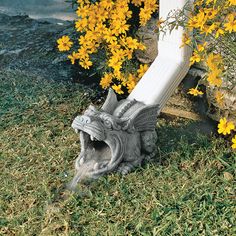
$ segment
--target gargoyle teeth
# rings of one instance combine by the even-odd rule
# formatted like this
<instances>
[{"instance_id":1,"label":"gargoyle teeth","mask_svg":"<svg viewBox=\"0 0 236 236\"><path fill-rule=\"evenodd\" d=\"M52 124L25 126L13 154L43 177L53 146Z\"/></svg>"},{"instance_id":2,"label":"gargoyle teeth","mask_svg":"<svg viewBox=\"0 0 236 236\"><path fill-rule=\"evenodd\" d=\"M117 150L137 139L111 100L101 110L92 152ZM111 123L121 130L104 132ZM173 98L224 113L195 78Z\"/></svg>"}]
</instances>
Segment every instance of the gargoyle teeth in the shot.
<instances>
[{"instance_id":1,"label":"gargoyle teeth","mask_svg":"<svg viewBox=\"0 0 236 236\"><path fill-rule=\"evenodd\" d=\"M91 142L92 141L96 141L97 140L94 136L90 135Z\"/></svg>"},{"instance_id":2,"label":"gargoyle teeth","mask_svg":"<svg viewBox=\"0 0 236 236\"><path fill-rule=\"evenodd\" d=\"M94 170L98 170L99 168L99 164L97 163L95 163L93 167Z\"/></svg>"},{"instance_id":3,"label":"gargoyle teeth","mask_svg":"<svg viewBox=\"0 0 236 236\"><path fill-rule=\"evenodd\" d=\"M79 162L80 165L84 164L85 160L84 158L81 158Z\"/></svg>"}]
</instances>

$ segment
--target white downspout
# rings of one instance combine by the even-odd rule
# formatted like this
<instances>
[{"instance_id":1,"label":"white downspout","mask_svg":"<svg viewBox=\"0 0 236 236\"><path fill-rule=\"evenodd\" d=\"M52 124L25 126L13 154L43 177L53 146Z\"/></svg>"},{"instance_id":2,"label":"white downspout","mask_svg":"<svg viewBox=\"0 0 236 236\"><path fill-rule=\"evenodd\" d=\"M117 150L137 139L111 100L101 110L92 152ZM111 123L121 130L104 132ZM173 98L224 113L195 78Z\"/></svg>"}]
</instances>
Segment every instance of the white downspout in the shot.
<instances>
[{"instance_id":1,"label":"white downspout","mask_svg":"<svg viewBox=\"0 0 236 236\"><path fill-rule=\"evenodd\" d=\"M192 54L192 50L189 46L185 46L181 47L183 35L185 31L182 27L178 27L178 29L174 29L171 33L169 32L164 33L160 32L158 44L158 55L148 70L141 79L136 86L127 99L131 100L135 99L136 100L142 102L147 105L159 104L161 109L162 109L179 84L188 72L189 68L189 60ZM165 20L167 16L171 10L183 9L186 3L193 3L193 0L160 0L159 18Z\"/></svg>"}]
</instances>

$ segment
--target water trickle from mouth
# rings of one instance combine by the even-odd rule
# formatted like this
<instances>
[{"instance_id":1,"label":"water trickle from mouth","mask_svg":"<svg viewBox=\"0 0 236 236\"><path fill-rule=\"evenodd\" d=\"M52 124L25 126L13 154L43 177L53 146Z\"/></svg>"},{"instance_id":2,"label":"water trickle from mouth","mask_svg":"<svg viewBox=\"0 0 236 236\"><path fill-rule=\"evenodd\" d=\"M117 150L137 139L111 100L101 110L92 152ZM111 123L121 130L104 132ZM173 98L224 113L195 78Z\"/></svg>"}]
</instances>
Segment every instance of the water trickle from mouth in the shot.
<instances>
[{"instance_id":1,"label":"water trickle from mouth","mask_svg":"<svg viewBox=\"0 0 236 236\"><path fill-rule=\"evenodd\" d=\"M92 169L93 171L94 165L97 163L93 160L90 161L80 166L79 169L71 182L68 184L67 188L72 191L75 191L76 189L77 184L88 177L89 177L89 174L88 174Z\"/></svg>"}]
</instances>

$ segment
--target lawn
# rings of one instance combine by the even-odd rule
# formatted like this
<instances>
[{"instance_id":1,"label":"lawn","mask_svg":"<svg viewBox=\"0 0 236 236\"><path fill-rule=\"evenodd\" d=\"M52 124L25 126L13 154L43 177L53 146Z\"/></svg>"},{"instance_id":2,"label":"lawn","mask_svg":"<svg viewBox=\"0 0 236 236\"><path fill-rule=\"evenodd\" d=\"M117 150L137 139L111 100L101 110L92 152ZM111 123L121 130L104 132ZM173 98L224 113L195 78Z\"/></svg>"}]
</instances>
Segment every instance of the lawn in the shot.
<instances>
[{"instance_id":1,"label":"lawn","mask_svg":"<svg viewBox=\"0 0 236 236\"><path fill-rule=\"evenodd\" d=\"M78 84L50 81L18 71L11 71L0 74L0 114L1 118L0 135L0 168L1 174L0 235L87 235L122 235L215 235L236 235L235 220L236 206L235 187L234 183L236 157L224 140L214 135L210 137L193 130L194 122L179 119L171 120L160 119L157 126L158 142L158 154L155 159L125 176L114 174L103 177L87 186L83 185L78 187L78 192L74 193L65 190L65 185L72 179L74 172L74 160L79 151L79 137L70 126L75 115L83 111L90 102L91 92Z\"/></svg>"}]
</instances>

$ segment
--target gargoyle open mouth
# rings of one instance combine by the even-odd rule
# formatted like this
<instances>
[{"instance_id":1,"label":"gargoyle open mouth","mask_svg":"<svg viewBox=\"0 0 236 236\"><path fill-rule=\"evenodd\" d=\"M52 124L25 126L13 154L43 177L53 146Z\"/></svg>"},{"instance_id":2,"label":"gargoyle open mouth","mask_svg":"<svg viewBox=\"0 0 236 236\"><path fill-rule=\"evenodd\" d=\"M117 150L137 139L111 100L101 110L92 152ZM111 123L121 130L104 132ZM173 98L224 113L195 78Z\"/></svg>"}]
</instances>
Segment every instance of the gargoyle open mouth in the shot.
<instances>
[{"instance_id":1,"label":"gargoyle open mouth","mask_svg":"<svg viewBox=\"0 0 236 236\"><path fill-rule=\"evenodd\" d=\"M111 148L109 146L105 141L106 140L99 140L95 137L89 134L82 131L81 131L80 135L81 145L81 150L82 150L81 154L78 159L76 165L77 170L79 170L81 166L85 165L83 164L91 163L92 167L89 171L91 175L95 174L98 170L103 168L106 167L112 158Z\"/></svg>"},{"instance_id":2,"label":"gargoyle open mouth","mask_svg":"<svg viewBox=\"0 0 236 236\"><path fill-rule=\"evenodd\" d=\"M86 178L96 178L104 174L114 170L119 164L122 161L124 148L122 147L122 143L124 143L124 137L122 137L111 130L107 130L101 119L87 116L77 116L72 124L72 126L76 132L80 132L81 151L80 154L76 160L76 175L72 181L71 186L72 188L76 186L79 181Z\"/></svg>"}]
</instances>

